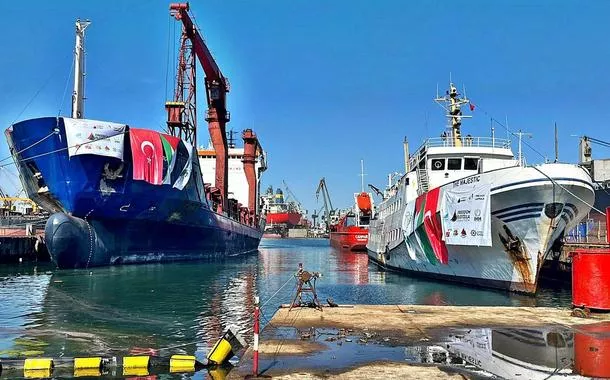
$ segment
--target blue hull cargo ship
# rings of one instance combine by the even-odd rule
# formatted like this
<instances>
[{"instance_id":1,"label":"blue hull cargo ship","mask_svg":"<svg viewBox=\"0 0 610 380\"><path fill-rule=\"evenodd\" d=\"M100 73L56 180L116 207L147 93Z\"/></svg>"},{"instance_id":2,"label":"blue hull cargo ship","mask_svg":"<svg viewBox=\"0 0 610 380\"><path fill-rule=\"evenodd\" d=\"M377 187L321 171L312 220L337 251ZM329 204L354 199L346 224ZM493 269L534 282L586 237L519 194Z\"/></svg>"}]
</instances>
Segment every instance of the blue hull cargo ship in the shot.
<instances>
[{"instance_id":1,"label":"blue hull cargo ship","mask_svg":"<svg viewBox=\"0 0 610 380\"><path fill-rule=\"evenodd\" d=\"M166 103L169 134L109 122L83 119L83 36L88 22L76 21L75 78L72 117L46 117L22 121L7 129L6 136L24 188L30 198L51 213L45 228L45 241L52 259L60 268L82 268L107 265L187 260L242 254L257 250L265 223L258 215L258 185L260 173L265 169L264 155L255 134L250 130L243 131L244 147L229 152L225 130L228 114L225 108L225 96L229 87L188 15L188 4L172 4L170 9L175 18L183 23L183 40L189 40L192 44L182 44L179 58L183 61L190 55L193 65L178 65L183 75L178 75L178 83L174 101ZM204 154L196 149L195 104L189 101L194 90L183 78L194 78L196 56L205 70L208 101L207 118L212 145ZM239 160L240 171L228 175L229 153L234 161ZM232 195L238 194L242 199L228 199L230 178ZM201 172L215 171L215 177L205 179Z\"/></svg>"}]
</instances>

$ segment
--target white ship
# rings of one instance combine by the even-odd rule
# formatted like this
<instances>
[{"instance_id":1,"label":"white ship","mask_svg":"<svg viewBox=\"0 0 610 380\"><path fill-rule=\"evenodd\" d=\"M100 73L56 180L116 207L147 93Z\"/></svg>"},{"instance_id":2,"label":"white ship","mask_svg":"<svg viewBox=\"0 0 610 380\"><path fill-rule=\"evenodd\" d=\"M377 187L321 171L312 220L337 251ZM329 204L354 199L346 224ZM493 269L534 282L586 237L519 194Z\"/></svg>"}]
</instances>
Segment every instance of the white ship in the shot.
<instances>
[{"instance_id":1,"label":"white ship","mask_svg":"<svg viewBox=\"0 0 610 380\"><path fill-rule=\"evenodd\" d=\"M434 278L525 293L536 293L539 270L550 248L589 211L594 201L594 191L589 173L582 166L559 163L546 163L532 166L526 165L521 155L521 148L517 159L512 153L509 140L492 137L462 137L460 129L463 116L461 107L470 103L451 83L445 96L434 99L445 109L448 120L448 127L441 137L427 139L412 156L405 147L405 174L388 188L378 210L377 218L371 222L367 249L370 258L384 268L428 276Z\"/></svg>"}]
</instances>

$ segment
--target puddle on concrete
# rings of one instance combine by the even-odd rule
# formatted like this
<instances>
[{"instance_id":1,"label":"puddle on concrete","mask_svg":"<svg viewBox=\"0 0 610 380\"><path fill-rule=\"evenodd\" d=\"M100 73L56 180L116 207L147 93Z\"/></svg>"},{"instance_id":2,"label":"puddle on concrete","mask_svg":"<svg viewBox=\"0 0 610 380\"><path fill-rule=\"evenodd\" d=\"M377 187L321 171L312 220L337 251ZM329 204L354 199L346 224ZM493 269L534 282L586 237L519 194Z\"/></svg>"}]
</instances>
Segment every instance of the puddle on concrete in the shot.
<instances>
[{"instance_id":1,"label":"puddle on concrete","mask_svg":"<svg viewBox=\"0 0 610 380\"><path fill-rule=\"evenodd\" d=\"M509 379L533 379L599 377L610 377L610 322L571 327L553 326L538 328L534 327L447 329L433 331L431 340L406 345L399 337L377 335L373 332L338 329L298 329L289 327L267 328L262 337L270 343L262 357L260 368L270 374L300 371L333 373L374 362L387 361L408 363L416 365L434 365L447 370L465 373L478 377L495 377Z\"/></svg>"}]
</instances>

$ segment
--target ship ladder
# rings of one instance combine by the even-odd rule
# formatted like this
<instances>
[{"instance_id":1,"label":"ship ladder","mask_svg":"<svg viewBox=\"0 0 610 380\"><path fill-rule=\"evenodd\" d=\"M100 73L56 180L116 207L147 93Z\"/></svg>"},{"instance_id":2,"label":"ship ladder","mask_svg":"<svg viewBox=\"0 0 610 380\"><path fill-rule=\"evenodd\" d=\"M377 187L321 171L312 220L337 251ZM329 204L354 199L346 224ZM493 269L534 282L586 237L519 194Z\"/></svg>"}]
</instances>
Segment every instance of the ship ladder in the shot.
<instances>
[{"instance_id":1,"label":"ship ladder","mask_svg":"<svg viewBox=\"0 0 610 380\"><path fill-rule=\"evenodd\" d=\"M416 170L418 178L418 195L420 195L428 191L429 187L429 184L428 173L426 169L422 169L418 168Z\"/></svg>"}]
</instances>

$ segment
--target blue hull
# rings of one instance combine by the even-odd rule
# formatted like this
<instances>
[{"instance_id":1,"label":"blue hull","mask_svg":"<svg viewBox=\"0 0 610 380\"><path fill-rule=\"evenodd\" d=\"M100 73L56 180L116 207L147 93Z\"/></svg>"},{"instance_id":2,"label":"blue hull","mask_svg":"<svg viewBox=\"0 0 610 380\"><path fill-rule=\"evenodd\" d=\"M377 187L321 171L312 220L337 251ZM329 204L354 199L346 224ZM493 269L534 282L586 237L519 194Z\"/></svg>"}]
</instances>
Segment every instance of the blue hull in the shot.
<instances>
[{"instance_id":1,"label":"blue hull","mask_svg":"<svg viewBox=\"0 0 610 380\"><path fill-rule=\"evenodd\" d=\"M241 254L257 250L264 226L252 227L213 212L205 196L204 185L197 157L193 157L193 171L186 187L181 191L169 185L153 185L146 182L133 180L129 139L125 137L124 162L116 158L93 155L68 156L63 118L30 119L14 125L7 132L7 139L28 196L44 208L54 213L48 220L45 230L45 240L52 259L61 268L87 267L117 264L187 260Z\"/></svg>"}]
</instances>

